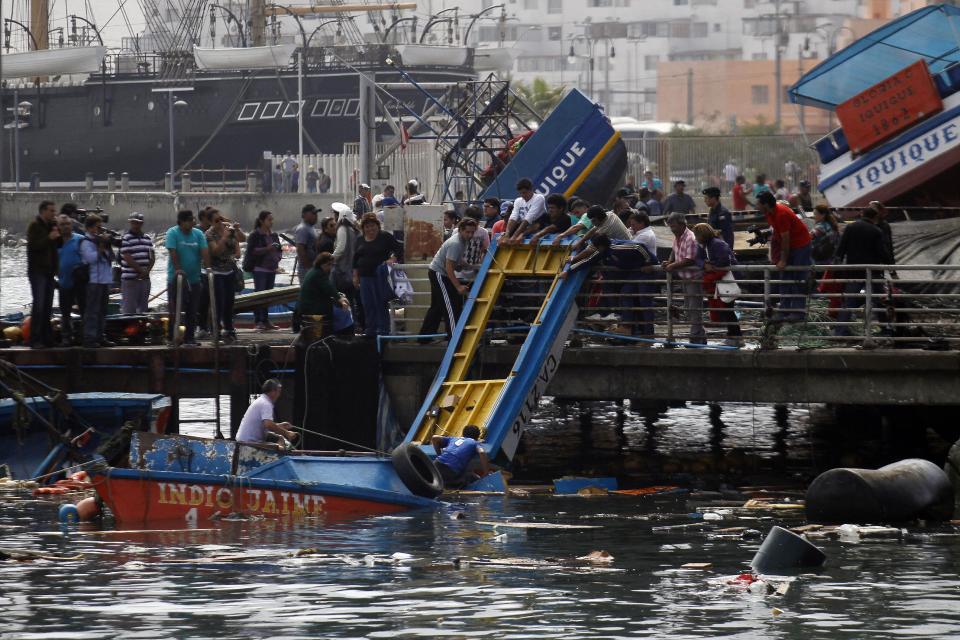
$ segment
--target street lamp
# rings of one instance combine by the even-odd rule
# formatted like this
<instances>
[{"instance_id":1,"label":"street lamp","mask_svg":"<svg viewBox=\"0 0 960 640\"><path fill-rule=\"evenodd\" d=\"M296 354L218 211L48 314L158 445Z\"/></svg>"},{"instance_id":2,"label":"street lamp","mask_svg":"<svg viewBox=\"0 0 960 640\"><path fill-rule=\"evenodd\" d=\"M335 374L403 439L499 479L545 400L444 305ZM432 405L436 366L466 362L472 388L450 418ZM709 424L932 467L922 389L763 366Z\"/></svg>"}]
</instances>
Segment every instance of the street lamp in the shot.
<instances>
[{"instance_id":1,"label":"street lamp","mask_svg":"<svg viewBox=\"0 0 960 640\"><path fill-rule=\"evenodd\" d=\"M181 99L176 98L171 90L168 94L168 120L169 142L169 167L171 179L170 183L171 191L175 189L176 180L175 165L174 134L174 108L180 108L185 107L189 104Z\"/></svg>"},{"instance_id":2,"label":"street lamp","mask_svg":"<svg viewBox=\"0 0 960 640\"><path fill-rule=\"evenodd\" d=\"M19 129L21 128L20 115L29 116L33 105L28 101L24 101L18 102L18 89L14 88L14 107L8 108L13 114L12 132L14 151L14 179L15 181L14 190L19 192L20 182L20 160Z\"/></svg>"}]
</instances>

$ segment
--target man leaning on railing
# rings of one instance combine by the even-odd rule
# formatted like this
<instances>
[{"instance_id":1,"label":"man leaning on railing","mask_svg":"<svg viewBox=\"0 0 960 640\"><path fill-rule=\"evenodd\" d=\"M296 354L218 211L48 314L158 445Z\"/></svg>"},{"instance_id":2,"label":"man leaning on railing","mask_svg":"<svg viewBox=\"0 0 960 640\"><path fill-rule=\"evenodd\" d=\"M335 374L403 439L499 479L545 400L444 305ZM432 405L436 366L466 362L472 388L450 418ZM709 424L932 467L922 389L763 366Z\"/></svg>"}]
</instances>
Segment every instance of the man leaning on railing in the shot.
<instances>
[{"instance_id":1,"label":"man leaning on railing","mask_svg":"<svg viewBox=\"0 0 960 640\"><path fill-rule=\"evenodd\" d=\"M893 264L894 260L887 246L883 232L877 223L880 215L879 209L872 204L861 212L861 218L846 226L840 240L835 259L835 264L866 265ZM838 323L833 332L835 336L851 336L848 324L852 316L852 309L865 305L865 297L860 292L873 296L884 293L883 271L871 270L870 284L867 283L867 275L865 270L838 271L837 275L847 280L843 285L842 308L837 317Z\"/></svg>"},{"instance_id":2,"label":"man leaning on railing","mask_svg":"<svg viewBox=\"0 0 960 640\"><path fill-rule=\"evenodd\" d=\"M781 270L778 278L782 283L777 287L780 298L777 311L771 317L772 323L795 322L803 322L806 312L806 282L809 270L803 269L787 270L787 267L809 267L812 263L811 236L805 224L788 205L777 203L774 195L768 191L763 191L756 196L756 204L759 211L764 214L773 231L770 246L770 261Z\"/></svg>"}]
</instances>

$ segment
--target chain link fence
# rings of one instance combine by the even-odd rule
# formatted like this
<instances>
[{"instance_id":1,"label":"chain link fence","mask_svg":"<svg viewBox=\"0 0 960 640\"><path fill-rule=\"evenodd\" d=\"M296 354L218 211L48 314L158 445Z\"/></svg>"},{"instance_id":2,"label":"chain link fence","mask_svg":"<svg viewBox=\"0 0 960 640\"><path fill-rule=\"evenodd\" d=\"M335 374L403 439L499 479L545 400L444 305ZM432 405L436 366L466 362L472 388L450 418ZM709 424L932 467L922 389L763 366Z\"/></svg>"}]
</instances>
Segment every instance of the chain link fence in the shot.
<instances>
[{"instance_id":1,"label":"chain link fence","mask_svg":"<svg viewBox=\"0 0 960 640\"><path fill-rule=\"evenodd\" d=\"M808 180L816 188L820 163L816 153L807 146L807 142L801 135L772 135L768 136L695 136L663 137L652 139L624 139L628 154L628 173L641 181L644 171L652 170L656 176L662 179L666 187L676 180L684 179L691 194L710 186L717 186L728 192L731 186L726 169L728 164L733 166L736 174L743 174L751 184L758 174L765 174L769 180L784 179L789 187L795 188L801 180Z\"/></svg>"}]
</instances>

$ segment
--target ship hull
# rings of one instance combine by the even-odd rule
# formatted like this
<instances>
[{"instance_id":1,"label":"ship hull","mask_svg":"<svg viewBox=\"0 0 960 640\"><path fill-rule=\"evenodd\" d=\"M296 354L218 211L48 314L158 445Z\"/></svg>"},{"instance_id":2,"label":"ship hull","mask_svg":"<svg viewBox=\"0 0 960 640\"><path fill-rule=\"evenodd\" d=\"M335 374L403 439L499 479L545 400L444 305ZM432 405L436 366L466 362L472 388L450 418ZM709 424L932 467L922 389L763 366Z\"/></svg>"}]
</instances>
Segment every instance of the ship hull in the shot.
<instances>
[{"instance_id":1,"label":"ship hull","mask_svg":"<svg viewBox=\"0 0 960 640\"><path fill-rule=\"evenodd\" d=\"M86 84L74 86L42 86L2 92L3 114L16 102L28 101L33 105L19 132L20 180L26 182L35 173L43 185L80 184L90 172L100 182L111 172L118 176L125 172L132 182L161 183L169 168L169 101L167 93L158 90L175 86L187 89L174 94L188 105L174 108L174 146L176 170L225 169L238 172L229 177L242 181L242 171L262 171L265 152L296 152L298 145L297 104L297 76L289 72L259 71L245 74L205 73L173 85L154 78L91 78ZM345 144L359 142L359 76L352 70L306 73L303 78L304 154L341 154ZM450 82L473 79L473 74L465 68L417 70L413 77L424 82ZM3 182L12 182L14 173L13 124L7 116L3 133ZM415 113L421 113L428 98L411 86L409 90L392 91L393 95ZM393 70L373 71L378 82L402 82L402 78ZM393 135L389 126L383 121L378 126L378 139ZM407 111L393 103L390 113L410 117Z\"/></svg>"}]
</instances>

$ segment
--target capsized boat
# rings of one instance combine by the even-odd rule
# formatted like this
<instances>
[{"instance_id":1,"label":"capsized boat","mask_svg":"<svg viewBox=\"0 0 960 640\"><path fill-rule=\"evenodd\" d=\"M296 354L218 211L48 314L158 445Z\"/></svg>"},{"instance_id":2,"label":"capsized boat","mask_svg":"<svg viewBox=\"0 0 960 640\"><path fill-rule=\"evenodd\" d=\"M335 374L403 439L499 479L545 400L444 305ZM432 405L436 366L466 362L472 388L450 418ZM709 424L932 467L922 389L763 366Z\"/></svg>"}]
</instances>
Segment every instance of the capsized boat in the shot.
<instances>
[{"instance_id":1,"label":"capsized boat","mask_svg":"<svg viewBox=\"0 0 960 640\"><path fill-rule=\"evenodd\" d=\"M947 5L926 6L889 22L830 57L800 78L788 91L791 102L835 111L842 126L813 144L822 164L818 187L833 207L861 207L873 200L904 206L960 206L955 186L960 168L960 52L960 37L954 27L960 19L960 8Z\"/></svg>"}]
</instances>

